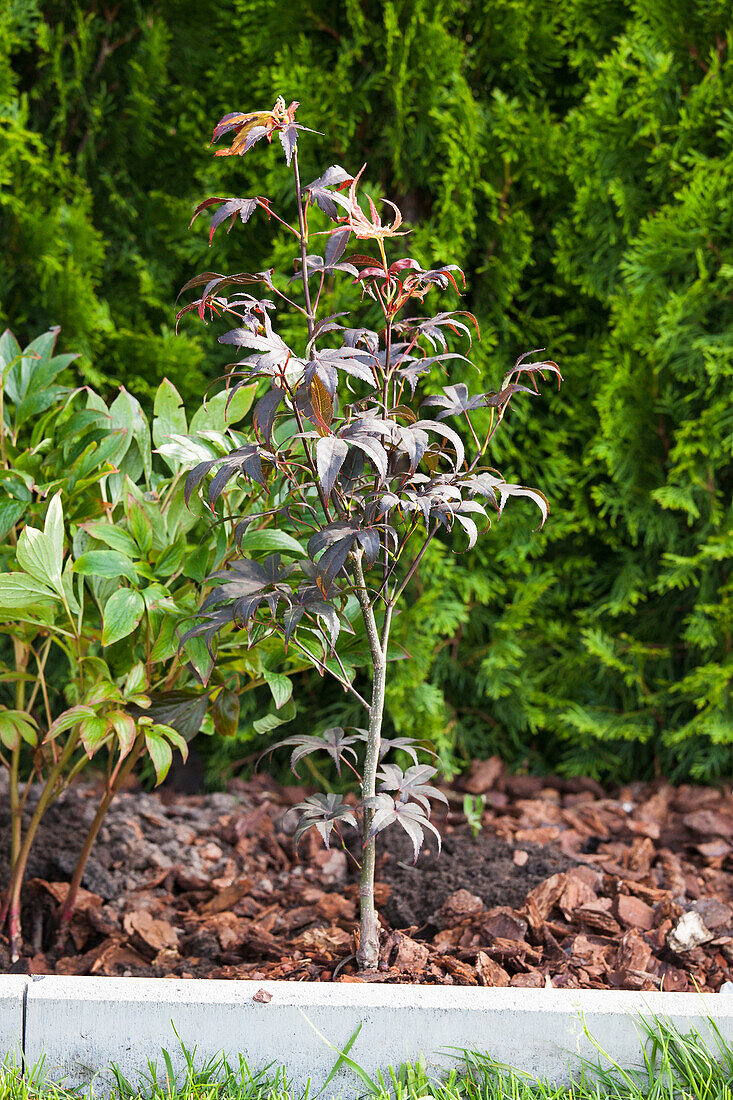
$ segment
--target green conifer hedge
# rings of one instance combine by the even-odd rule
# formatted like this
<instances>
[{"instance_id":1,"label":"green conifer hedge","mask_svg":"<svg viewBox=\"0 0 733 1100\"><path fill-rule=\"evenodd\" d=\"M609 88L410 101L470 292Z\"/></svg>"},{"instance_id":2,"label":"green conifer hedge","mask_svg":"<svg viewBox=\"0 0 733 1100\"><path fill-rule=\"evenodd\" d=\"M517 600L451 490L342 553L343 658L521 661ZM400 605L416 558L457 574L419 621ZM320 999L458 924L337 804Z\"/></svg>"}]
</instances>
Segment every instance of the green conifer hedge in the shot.
<instances>
[{"instance_id":1,"label":"green conifer hedge","mask_svg":"<svg viewBox=\"0 0 733 1100\"><path fill-rule=\"evenodd\" d=\"M279 0L91 2L0 0L0 228L5 254L0 273L0 321L28 339L52 322L62 324L65 347L84 352L84 373L97 385L123 382L143 399L165 374L193 397L224 365L193 323L174 336L175 290L209 261L205 226L185 231L198 194L277 194L276 173L262 185L268 157L213 161L204 141L212 119L229 109L269 108L278 93L303 101L303 120L324 133L328 150L359 144L370 169L414 227L412 253L461 263L469 278L468 304L483 324L476 362L488 388L522 350L545 346L567 377L562 395L517 407L496 462L516 480L546 488L554 513L543 531L530 537L530 504L505 515L490 538L457 560L440 544L425 561L414 605L403 617L402 634L416 660L399 664L387 706L396 731L450 742L461 755L499 751L515 764L622 778L652 770L710 780L733 772L733 503L733 69L731 0ZM216 256L222 270L261 270L291 247L270 225L255 234L232 233ZM319 684L307 697L314 724L344 707Z\"/></svg>"}]
</instances>

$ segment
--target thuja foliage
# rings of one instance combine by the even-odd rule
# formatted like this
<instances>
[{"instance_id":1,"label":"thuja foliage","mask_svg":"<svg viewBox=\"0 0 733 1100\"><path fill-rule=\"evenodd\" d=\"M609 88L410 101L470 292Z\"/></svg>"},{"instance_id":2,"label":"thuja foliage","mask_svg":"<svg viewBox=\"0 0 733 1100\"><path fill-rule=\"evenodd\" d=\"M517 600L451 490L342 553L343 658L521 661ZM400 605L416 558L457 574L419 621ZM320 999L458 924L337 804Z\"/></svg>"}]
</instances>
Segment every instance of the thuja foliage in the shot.
<instances>
[{"instance_id":1,"label":"thuja foliage","mask_svg":"<svg viewBox=\"0 0 733 1100\"><path fill-rule=\"evenodd\" d=\"M344 163L347 149L361 149L378 192L394 197L413 229L410 251L422 261L448 255L468 273L467 305L480 321L483 339L471 354L486 390L518 347L552 346L571 384L563 396L518 406L502 437L502 467L516 482L545 484L556 508L554 522L528 542L524 503L509 511L491 541L455 558L453 537L441 532L430 545L393 628L414 658L394 667L384 708L392 735L424 734L461 757L499 752L513 765L624 779L654 770L711 781L730 771L731 753L731 372L733 313L731 302L731 13L729 0L570 0L560 5L538 0L238 0L231 4L164 0L118 5L51 0L0 0L0 222L6 258L0 273L0 315L27 340L49 324L63 323L68 348L83 351L82 369L99 384L123 381L142 399L166 374L191 401L219 371L214 350L192 325L173 338L170 291L206 263L207 234L181 236L178 227L202 194L218 192L283 197L275 167L218 161L215 177L201 136L208 120L234 102L270 103L276 87L293 100L318 87L310 124L328 136L303 148L303 173L313 179L325 150ZM220 269L281 267L291 252L286 230L272 223L269 230L217 242ZM339 722L344 701L313 680L301 689L320 725ZM323 292L334 313L343 308L337 283ZM259 713L250 695L242 737Z\"/></svg>"},{"instance_id":2,"label":"thuja foliage","mask_svg":"<svg viewBox=\"0 0 733 1100\"><path fill-rule=\"evenodd\" d=\"M235 529L240 537L252 523L270 522L294 535L292 553L236 557L211 578L219 582L203 603L201 620L182 639L205 637L209 646L232 624L247 631L251 646L274 632L354 697L363 708L365 727L292 736L292 765L319 749L356 774L360 797L356 807L337 793L311 795L295 809L302 813L295 837L315 826L327 846L347 826L361 831L360 932L357 960L363 969L377 968L380 928L374 905L376 835L398 823L411 839L416 860L427 829L440 836L430 820L430 800L447 798L430 783L437 768L420 763L414 739L382 737L392 621L405 591L439 530L461 529L470 549L490 523L487 506L501 514L510 496L531 497L546 519L548 503L541 491L509 482L483 458L515 395L536 392L536 377L561 376L556 363L519 357L496 391L471 393L463 382L443 385L438 394L425 394L424 383L435 373L450 377L452 365L467 358L448 344L455 335L470 347L476 320L466 309L426 312L426 300L437 292L459 292L464 276L456 264L427 269L401 250L402 212L387 200L391 222L384 221L372 199L358 192L364 166L354 176L337 164L303 186L299 172L298 137L307 128L294 120L299 104L278 98L272 110L227 113L213 130L214 142L227 135L232 142L216 156L244 155L259 142L277 136L291 171L295 219L287 222L283 205L264 197L208 198L197 207L194 218L210 210L210 242L219 228L259 217L275 218L291 233L297 250L292 277L273 271L224 275L208 271L188 281L183 291L200 290L199 296L181 311L235 319L236 326L218 337L219 343L237 349L240 358L229 365L230 400L257 380L263 391L254 407L248 441L225 454L199 463L186 478L186 499L201 487L212 510L231 481L241 477L257 488ZM339 637L360 615L369 648L372 682L370 699L362 697L340 656ZM320 307L325 282L344 277L359 290L363 308L329 313ZM280 303L301 318L300 338L286 343L275 327ZM398 748L413 758L406 770L386 758ZM477 435L473 413L489 410L488 428ZM250 285L270 297L252 295Z\"/></svg>"}]
</instances>

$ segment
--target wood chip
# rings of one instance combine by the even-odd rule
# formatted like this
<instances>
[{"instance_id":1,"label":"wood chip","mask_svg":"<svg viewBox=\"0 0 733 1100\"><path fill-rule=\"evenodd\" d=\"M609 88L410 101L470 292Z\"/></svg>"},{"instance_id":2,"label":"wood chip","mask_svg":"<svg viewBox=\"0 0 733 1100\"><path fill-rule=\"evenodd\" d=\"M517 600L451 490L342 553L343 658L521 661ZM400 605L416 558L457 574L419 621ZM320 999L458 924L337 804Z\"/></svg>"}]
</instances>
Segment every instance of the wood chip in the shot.
<instances>
[{"instance_id":1,"label":"wood chip","mask_svg":"<svg viewBox=\"0 0 733 1100\"><path fill-rule=\"evenodd\" d=\"M484 794L494 786L504 772L504 764L500 757L492 756L488 760L480 761L473 761L469 775L462 780L462 788L470 794L477 795Z\"/></svg>"},{"instance_id":2,"label":"wood chip","mask_svg":"<svg viewBox=\"0 0 733 1100\"><path fill-rule=\"evenodd\" d=\"M524 940L527 934L528 924L517 912L507 907L494 907L486 912L480 920L480 929L482 934L492 938L496 937L513 940Z\"/></svg>"},{"instance_id":3,"label":"wood chip","mask_svg":"<svg viewBox=\"0 0 733 1100\"><path fill-rule=\"evenodd\" d=\"M509 983L510 987L521 988L543 988L545 985L545 978L539 970L533 969L527 972L524 972L513 975Z\"/></svg>"},{"instance_id":4,"label":"wood chip","mask_svg":"<svg viewBox=\"0 0 733 1100\"><path fill-rule=\"evenodd\" d=\"M580 907L575 911L575 920L581 925L607 935L614 935L620 932L620 926L610 912L610 908L598 902ZM604 902L609 899L600 899Z\"/></svg>"},{"instance_id":5,"label":"wood chip","mask_svg":"<svg viewBox=\"0 0 733 1100\"><path fill-rule=\"evenodd\" d=\"M566 887L567 879L565 873L557 873L541 883L526 896L533 901L543 920L548 917Z\"/></svg>"},{"instance_id":6,"label":"wood chip","mask_svg":"<svg viewBox=\"0 0 733 1100\"><path fill-rule=\"evenodd\" d=\"M488 955L483 951L479 951L476 957L475 967L480 981L483 986L497 987L505 987L509 985L509 974L497 963Z\"/></svg>"},{"instance_id":7,"label":"wood chip","mask_svg":"<svg viewBox=\"0 0 733 1100\"><path fill-rule=\"evenodd\" d=\"M147 910L135 910L124 915L123 922L123 927L128 934L137 936L156 953L164 949L178 948L178 937L172 925L167 921L154 918Z\"/></svg>"},{"instance_id":8,"label":"wood chip","mask_svg":"<svg viewBox=\"0 0 733 1100\"><path fill-rule=\"evenodd\" d=\"M644 930L651 930L655 925L655 919L654 910L639 898L624 894L619 894L616 899L615 906L615 913L622 925Z\"/></svg>"}]
</instances>

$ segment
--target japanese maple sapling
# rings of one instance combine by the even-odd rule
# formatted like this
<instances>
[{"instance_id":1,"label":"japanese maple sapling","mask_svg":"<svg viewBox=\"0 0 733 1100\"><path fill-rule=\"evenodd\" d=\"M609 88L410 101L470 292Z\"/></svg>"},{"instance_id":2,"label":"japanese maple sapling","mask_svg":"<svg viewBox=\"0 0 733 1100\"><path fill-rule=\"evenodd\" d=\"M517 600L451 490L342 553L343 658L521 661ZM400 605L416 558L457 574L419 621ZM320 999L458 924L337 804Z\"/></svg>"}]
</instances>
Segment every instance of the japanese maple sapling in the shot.
<instances>
[{"instance_id":1,"label":"japanese maple sapling","mask_svg":"<svg viewBox=\"0 0 733 1100\"><path fill-rule=\"evenodd\" d=\"M555 362L518 359L496 392L471 394L463 381L444 386L440 395L420 397L421 383L433 370L470 362L462 352L448 349L448 333L470 341L477 320L465 310L425 314L421 307L430 290L460 293L464 276L455 264L424 270L414 257L387 255L405 232L399 208L388 202L390 220L383 221L372 200L358 194L362 175L333 164L315 181L302 185L298 162L297 104L278 100L271 111L227 114L214 128L213 139L234 138L217 156L247 153L260 139L278 137L292 176L295 217L291 223L265 198L208 198L193 215L211 210L210 244L219 225L248 220L259 210L285 227L296 242L295 277L288 282L271 271L226 276L208 271L185 284L201 294L181 311L234 317L236 326L218 338L241 355L228 369L231 391L257 380L262 390L253 410L251 430L236 450L197 465L188 476L186 494L204 490L212 509L231 477L249 478L262 505L238 523L240 536L249 524L274 525L295 537L302 553L270 554L262 560L236 556L212 578L217 582L187 636L204 635L210 647L218 633L231 624L247 629L251 644L277 631L320 671L334 677L366 710L364 729L289 738L293 763L319 748L358 775L361 797L356 809L337 794L313 795L303 802L296 838L315 826L327 846L346 827L360 829L362 844L358 962L364 970L378 966L379 928L374 902L375 842L383 828L398 822L412 840L416 859L427 829L438 834L430 819L430 801L444 796L429 783L437 770L418 761L416 744L409 739L387 740L382 734L392 615L433 538L459 524L471 548L489 523L488 506L501 513L510 496L530 496L546 519L549 504L541 491L510 483L482 460L515 394L536 391L536 375L562 377ZM347 611L357 600L371 656L371 696L365 698L338 652L340 631L352 631ZM324 285L335 278L352 280L363 306L379 316L378 329L364 327L344 313L320 316ZM279 336L272 321L278 307L302 317L303 339L293 348ZM415 762L404 771L385 758L392 749L407 750ZM323 211L333 225L315 233L308 228L313 206ZM260 284L267 297L255 297L244 288Z\"/></svg>"}]
</instances>

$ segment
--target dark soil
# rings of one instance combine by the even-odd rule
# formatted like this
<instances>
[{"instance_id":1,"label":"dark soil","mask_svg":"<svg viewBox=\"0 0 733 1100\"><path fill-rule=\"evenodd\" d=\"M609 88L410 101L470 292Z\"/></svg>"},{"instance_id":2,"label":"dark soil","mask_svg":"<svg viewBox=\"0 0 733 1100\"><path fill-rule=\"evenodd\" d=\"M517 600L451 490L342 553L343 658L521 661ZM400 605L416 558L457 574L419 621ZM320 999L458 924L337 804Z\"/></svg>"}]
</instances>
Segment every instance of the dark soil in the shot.
<instances>
[{"instance_id":1,"label":"dark soil","mask_svg":"<svg viewBox=\"0 0 733 1100\"><path fill-rule=\"evenodd\" d=\"M14 968L28 973L101 974L264 979L415 982L463 984L716 991L733 977L733 796L730 790L638 784L608 794L591 782L508 776L496 760L476 763L470 775L448 792L452 810L435 816L444 840L440 858L430 836L415 868L410 843L397 827L380 836L377 898L383 929L379 971L371 975L356 974L354 959L358 888L353 858L340 850L325 851L312 830L294 853L292 804L303 799L303 788L280 787L266 777L233 784L228 793L204 795L126 790L110 810L87 870L71 928L59 939L54 918L100 792L89 785L67 793L50 809L33 850L24 892L24 956ZM486 797L481 833L474 838L460 809L464 791ZM0 888L7 875L7 794L0 786ZM0 972L10 968L6 942L0 935Z\"/></svg>"},{"instance_id":2,"label":"dark soil","mask_svg":"<svg viewBox=\"0 0 733 1100\"><path fill-rule=\"evenodd\" d=\"M552 875L575 865L560 850L551 846L531 846L526 863L520 869L513 861L513 848L506 842L484 831L474 839L465 827L445 835L439 857L433 836L428 837L415 866L412 861L413 853L409 839L395 828L385 835L383 849L387 856L380 868L380 880L392 887L389 897L383 908L383 916L393 928L417 926L423 936L436 931L440 925L437 914L450 895L461 889L467 889L482 900L487 909L498 906L521 907L530 891Z\"/></svg>"}]
</instances>

